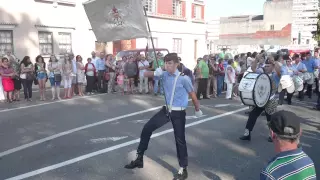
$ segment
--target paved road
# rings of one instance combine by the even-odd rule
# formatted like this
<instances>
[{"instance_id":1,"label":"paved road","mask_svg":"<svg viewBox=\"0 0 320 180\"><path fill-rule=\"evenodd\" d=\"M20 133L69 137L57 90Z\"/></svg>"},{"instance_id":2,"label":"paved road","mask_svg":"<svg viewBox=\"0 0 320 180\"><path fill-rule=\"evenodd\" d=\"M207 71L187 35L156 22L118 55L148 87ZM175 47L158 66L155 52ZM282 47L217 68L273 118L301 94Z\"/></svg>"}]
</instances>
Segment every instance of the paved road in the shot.
<instances>
[{"instance_id":1,"label":"paved road","mask_svg":"<svg viewBox=\"0 0 320 180\"><path fill-rule=\"evenodd\" d=\"M141 130L146 121L161 107L164 100L160 97L136 95L128 96L122 96L115 94L103 94L69 100L43 102L37 101L29 103L0 104L0 179L67 180L155 180L172 179L172 175L178 166L174 140L170 123L155 132L146 155L144 169L132 170L127 170L122 167L134 157ZM268 132L265 117L260 117L253 133L253 138L251 142L242 142L237 139L242 133L247 117L244 113L245 107L236 101L225 100L219 99L201 101L204 116L200 118L194 118L191 104L187 111L188 116L187 125L187 138L189 158L189 179L193 180L198 179L249 180L258 179L260 170L274 154L272 144L266 141ZM294 106L285 106L281 107L295 112L303 118L303 131L302 144L304 149L311 157L317 166L317 171L320 175L320 162L319 151L320 134L317 128L320 124L320 113L310 109L312 102L296 102Z\"/></svg>"}]
</instances>

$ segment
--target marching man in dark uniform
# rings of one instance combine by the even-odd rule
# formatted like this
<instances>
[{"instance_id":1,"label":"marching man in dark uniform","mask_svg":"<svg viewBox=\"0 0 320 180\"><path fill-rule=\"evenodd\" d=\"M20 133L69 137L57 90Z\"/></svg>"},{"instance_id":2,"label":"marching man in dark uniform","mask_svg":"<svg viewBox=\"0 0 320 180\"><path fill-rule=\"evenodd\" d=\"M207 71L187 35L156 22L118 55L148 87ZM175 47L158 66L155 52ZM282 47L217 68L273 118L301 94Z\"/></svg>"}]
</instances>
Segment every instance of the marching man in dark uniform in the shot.
<instances>
[{"instance_id":1,"label":"marching man in dark uniform","mask_svg":"<svg viewBox=\"0 0 320 180\"><path fill-rule=\"evenodd\" d=\"M259 55L252 63L251 66L252 72L258 73L259 74L264 73L268 74L271 80L272 87L271 91L271 96L267 103L265 107L261 108L262 107L254 107L249 113L249 117L246 124L245 131L244 135L240 137L240 140L245 140L250 141L251 139L251 132L253 129L255 125L257 118L261 115L262 111L266 113L266 116L268 123L271 119L271 115L276 112L278 103L278 98L276 94L276 92L278 88L279 83L281 74L281 68L278 62L275 62L273 57L268 57L268 58L265 62L264 67L259 69L258 66L259 60L263 57ZM273 142L270 136L268 139L269 142Z\"/></svg>"},{"instance_id":2,"label":"marching man in dark uniform","mask_svg":"<svg viewBox=\"0 0 320 180\"><path fill-rule=\"evenodd\" d=\"M159 77L163 80L163 84L165 95L166 102L168 102L167 107L165 106L148 121L143 128L140 139L140 142L137 151L137 158L129 164L124 167L130 169L139 168L143 168L143 156L148 147L149 141L153 131L154 131L161 127L170 121L173 126L177 152L177 157L179 162L180 168L174 179L178 180L182 180L187 179L188 175L187 171L188 161L187 147L185 137L186 109L188 105L188 97L190 96L192 100L195 107L195 113L196 117L200 117L202 115L202 111L199 109L200 105L197 98L192 85L190 78L186 76L179 72L177 68L179 64L179 60L176 53L168 53L164 58L165 63L166 71L162 71L162 69L158 68L153 72L146 72L143 74L147 77Z\"/></svg>"}]
</instances>

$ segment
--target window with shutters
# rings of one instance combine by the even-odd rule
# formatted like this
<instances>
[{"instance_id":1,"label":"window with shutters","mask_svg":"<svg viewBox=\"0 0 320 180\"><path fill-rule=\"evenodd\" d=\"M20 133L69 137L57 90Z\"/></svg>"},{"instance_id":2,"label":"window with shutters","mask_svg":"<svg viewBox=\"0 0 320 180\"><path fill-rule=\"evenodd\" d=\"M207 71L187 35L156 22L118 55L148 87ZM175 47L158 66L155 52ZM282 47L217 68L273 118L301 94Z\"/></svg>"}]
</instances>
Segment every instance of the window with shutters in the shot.
<instances>
[{"instance_id":1,"label":"window with shutters","mask_svg":"<svg viewBox=\"0 0 320 180\"><path fill-rule=\"evenodd\" d=\"M173 9L172 13L173 11L173 15L180 17L182 17L182 4L181 0L173 0L173 7L172 5Z\"/></svg>"},{"instance_id":2,"label":"window with shutters","mask_svg":"<svg viewBox=\"0 0 320 180\"><path fill-rule=\"evenodd\" d=\"M9 50L13 55L13 31L11 30L0 30L0 56L1 56L5 55Z\"/></svg>"},{"instance_id":3,"label":"window with shutters","mask_svg":"<svg viewBox=\"0 0 320 180\"><path fill-rule=\"evenodd\" d=\"M146 11L152 13L156 13L156 0L143 0L144 6L145 4Z\"/></svg>"},{"instance_id":4,"label":"window with shutters","mask_svg":"<svg viewBox=\"0 0 320 180\"><path fill-rule=\"evenodd\" d=\"M49 55L53 54L53 37L52 32L48 32L40 31L38 32L39 40L39 46L40 54L43 55Z\"/></svg>"},{"instance_id":5,"label":"window with shutters","mask_svg":"<svg viewBox=\"0 0 320 180\"><path fill-rule=\"evenodd\" d=\"M173 52L178 53L176 54L181 54L182 52L182 39L178 38L174 38L173 41Z\"/></svg>"},{"instance_id":6,"label":"window with shutters","mask_svg":"<svg viewBox=\"0 0 320 180\"><path fill-rule=\"evenodd\" d=\"M58 33L59 37L58 41L59 45L59 54L64 54L71 53L72 51L72 44L71 33L60 32Z\"/></svg>"},{"instance_id":7,"label":"window with shutters","mask_svg":"<svg viewBox=\"0 0 320 180\"><path fill-rule=\"evenodd\" d=\"M154 47L157 48L158 48L158 38L154 37L153 38ZM148 42L148 48L151 49L152 47L151 37L150 39L149 37Z\"/></svg>"},{"instance_id":8,"label":"window with shutters","mask_svg":"<svg viewBox=\"0 0 320 180\"><path fill-rule=\"evenodd\" d=\"M202 19L202 10L201 6L197 5L194 5L194 11L193 18L196 19L200 19L198 20Z\"/></svg>"}]
</instances>

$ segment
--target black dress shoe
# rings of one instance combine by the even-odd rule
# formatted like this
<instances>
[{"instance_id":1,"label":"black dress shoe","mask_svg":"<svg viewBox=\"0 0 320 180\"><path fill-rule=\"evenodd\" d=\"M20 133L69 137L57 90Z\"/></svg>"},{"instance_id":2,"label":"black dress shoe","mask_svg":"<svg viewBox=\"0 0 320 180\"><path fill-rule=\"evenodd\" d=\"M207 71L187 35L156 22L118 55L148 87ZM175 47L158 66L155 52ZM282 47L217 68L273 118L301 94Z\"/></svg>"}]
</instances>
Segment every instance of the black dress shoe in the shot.
<instances>
[{"instance_id":1,"label":"black dress shoe","mask_svg":"<svg viewBox=\"0 0 320 180\"><path fill-rule=\"evenodd\" d=\"M179 172L174 176L173 180L184 180L188 178L188 174L187 169L183 169L183 171L179 170Z\"/></svg>"},{"instance_id":2,"label":"black dress shoe","mask_svg":"<svg viewBox=\"0 0 320 180\"><path fill-rule=\"evenodd\" d=\"M272 138L269 136L268 138L268 142L273 142Z\"/></svg>"},{"instance_id":3,"label":"black dress shoe","mask_svg":"<svg viewBox=\"0 0 320 180\"><path fill-rule=\"evenodd\" d=\"M251 141L251 135L247 135L247 136L244 135L242 136L238 139L246 141L244 140L248 141Z\"/></svg>"},{"instance_id":4,"label":"black dress shoe","mask_svg":"<svg viewBox=\"0 0 320 180\"><path fill-rule=\"evenodd\" d=\"M129 164L125 165L124 169L125 168L128 169L143 168L143 156L141 155L137 155L137 156L136 160L130 162Z\"/></svg>"}]
</instances>

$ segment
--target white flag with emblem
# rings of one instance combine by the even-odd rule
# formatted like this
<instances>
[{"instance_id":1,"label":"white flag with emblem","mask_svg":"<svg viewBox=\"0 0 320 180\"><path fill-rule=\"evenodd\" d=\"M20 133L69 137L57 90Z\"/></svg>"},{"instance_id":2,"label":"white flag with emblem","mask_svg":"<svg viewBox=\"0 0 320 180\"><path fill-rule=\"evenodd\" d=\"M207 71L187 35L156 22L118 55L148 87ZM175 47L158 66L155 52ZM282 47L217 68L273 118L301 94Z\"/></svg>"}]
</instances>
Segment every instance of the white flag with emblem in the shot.
<instances>
[{"instance_id":1,"label":"white flag with emblem","mask_svg":"<svg viewBox=\"0 0 320 180\"><path fill-rule=\"evenodd\" d=\"M121 40L125 40L139 38L147 38L149 35L146 25L146 17L144 16L144 12L141 0L92 0L84 3L83 5L91 25L93 31L96 37L98 42L107 42Z\"/></svg>"}]
</instances>

